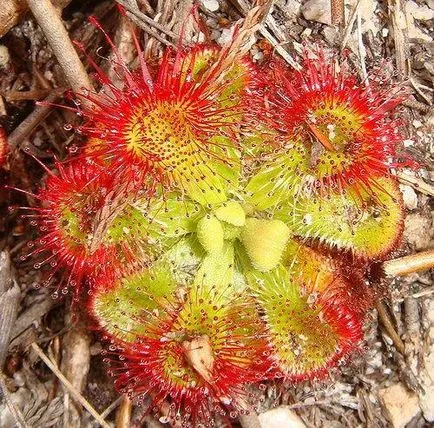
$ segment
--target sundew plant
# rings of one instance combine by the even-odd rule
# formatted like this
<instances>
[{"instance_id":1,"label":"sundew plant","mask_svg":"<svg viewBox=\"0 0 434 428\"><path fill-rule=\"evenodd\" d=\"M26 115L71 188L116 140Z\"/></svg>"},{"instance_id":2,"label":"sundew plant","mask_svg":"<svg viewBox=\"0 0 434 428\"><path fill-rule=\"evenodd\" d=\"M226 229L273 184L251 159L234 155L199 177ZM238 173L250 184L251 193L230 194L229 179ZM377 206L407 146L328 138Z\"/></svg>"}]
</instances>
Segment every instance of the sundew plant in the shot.
<instances>
[{"instance_id":1,"label":"sundew plant","mask_svg":"<svg viewBox=\"0 0 434 428\"><path fill-rule=\"evenodd\" d=\"M104 91L76 94L87 101L75 108L84 121L77 129L88 139L77 155L56 164L35 196L41 203L30 216L39 229L39 237L29 245L37 267L48 266L45 284L55 288L54 295L70 293L75 301L84 304L90 328L98 330L107 345L103 357L119 391L166 420L186 426L213 426L216 416L231 420L254 409L262 385L271 380L297 381L325 377L330 369L343 363L360 346L366 313L372 307L375 295L365 274L372 263L385 260L400 243L404 213L397 181L391 170L398 167L399 127L392 114L401 97L374 79L362 83L346 61L317 47L307 48L300 59L301 70L294 70L275 57L258 66L232 42L225 46L194 44L165 50L156 67L148 67L139 48L139 69L130 71L115 50L113 65L123 84L117 86L93 63Z\"/></svg>"}]
</instances>

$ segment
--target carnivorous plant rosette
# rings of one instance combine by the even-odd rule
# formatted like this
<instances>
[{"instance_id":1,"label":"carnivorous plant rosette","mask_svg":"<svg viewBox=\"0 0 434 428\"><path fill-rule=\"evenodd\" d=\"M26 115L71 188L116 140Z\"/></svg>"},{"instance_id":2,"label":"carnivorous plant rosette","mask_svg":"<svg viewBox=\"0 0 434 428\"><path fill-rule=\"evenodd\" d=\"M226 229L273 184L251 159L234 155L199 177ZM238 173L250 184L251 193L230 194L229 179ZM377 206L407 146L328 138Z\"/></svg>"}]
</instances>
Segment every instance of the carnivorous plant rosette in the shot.
<instances>
[{"instance_id":1,"label":"carnivorous plant rosette","mask_svg":"<svg viewBox=\"0 0 434 428\"><path fill-rule=\"evenodd\" d=\"M387 98L384 91L362 85L344 66L340 70L321 53L316 61L305 56L301 73L290 71L282 63L274 60L258 69L245 54L230 52L237 44L221 48L202 44L165 51L156 69L146 66L139 48L139 71L130 72L118 54L114 66L124 85L117 88L94 63L105 92L79 94L93 105L78 107L86 122L78 129L89 137L86 147L70 166L58 165L59 175L51 174L37 196L42 202L35 215L42 233L34 253L50 250L48 261L67 270L75 282L91 277L91 289L87 301L91 321L109 343L105 355L118 390L144 404L149 396L151 410L172 421L179 420L186 426L213 426L214 417L233 417L252 410L254 384L276 378L296 380L323 376L360 345L365 314L372 303L372 294L366 291L365 265L388 254L399 243L403 216L401 197L390 169L396 165L396 145L400 140L388 111L399 103L399 98ZM353 276L342 266L345 262L353 265Z\"/></svg>"}]
</instances>

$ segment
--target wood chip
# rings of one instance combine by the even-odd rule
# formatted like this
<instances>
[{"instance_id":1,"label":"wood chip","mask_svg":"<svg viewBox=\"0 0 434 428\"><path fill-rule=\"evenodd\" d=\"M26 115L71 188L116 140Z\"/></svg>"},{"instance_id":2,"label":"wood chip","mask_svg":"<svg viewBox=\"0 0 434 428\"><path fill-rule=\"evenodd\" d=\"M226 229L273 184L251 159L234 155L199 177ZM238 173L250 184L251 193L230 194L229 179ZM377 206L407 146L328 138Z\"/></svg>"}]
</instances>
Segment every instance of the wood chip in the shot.
<instances>
[{"instance_id":1,"label":"wood chip","mask_svg":"<svg viewBox=\"0 0 434 428\"><path fill-rule=\"evenodd\" d=\"M6 250L0 253L0 334L0 368L3 367L7 353L11 334L17 315L21 293L20 289L14 277L12 270L9 254Z\"/></svg>"},{"instance_id":2,"label":"wood chip","mask_svg":"<svg viewBox=\"0 0 434 428\"><path fill-rule=\"evenodd\" d=\"M87 382L87 377L90 365L90 336L84 328L77 326L68 331L65 336L62 343L63 355L61 367L62 371L73 387L75 391L80 393L85 389ZM72 427L80 425L81 421L80 413L76 407L70 406L69 410L68 425ZM67 316L65 324L68 325L71 321L70 316Z\"/></svg>"},{"instance_id":3,"label":"wood chip","mask_svg":"<svg viewBox=\"0 0 434 428\"><path fill-rule=\"evenodd\" d=\"M88 411L103 428L111 428L109 424L104 420L87 400L77 391L71 383L60 371L56 366L45 354L39 346L35 343L33 343L32 346L33 351L38 355L51 370L59 379L64 386L73 397Z\"/></svg>"}]
</instances>

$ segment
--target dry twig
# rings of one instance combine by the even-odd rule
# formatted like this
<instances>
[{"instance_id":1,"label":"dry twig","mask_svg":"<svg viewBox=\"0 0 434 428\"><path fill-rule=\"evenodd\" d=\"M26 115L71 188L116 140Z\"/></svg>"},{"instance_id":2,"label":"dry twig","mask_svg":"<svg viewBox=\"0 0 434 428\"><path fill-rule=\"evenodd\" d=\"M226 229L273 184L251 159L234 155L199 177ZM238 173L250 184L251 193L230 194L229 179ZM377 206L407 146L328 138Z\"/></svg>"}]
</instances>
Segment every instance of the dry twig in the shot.
<instances>
[{"instance_id":1,"label":"dry twig","mask_svg":"<svg viewBox=\"0 0 434 428\"><path fill-rule=\"evenodd\" d=\"M21 295L20 289L13 275L9 254L6 250L0 253L0 391L5 398L8 408L18 424L23 428L28 427L21 412L13 403L9 397L9 393L5 384L2 368L5 361L10 340L11 332L17 316L18 308Z\"/></svg>"},{"instance_id":2,"label":"dry twig","mask_svg":"<svg viewBox=\"0 0 434 428\"><path fill-rule=\"evenodd\" d=\"M333 25L339 25L344 26L345 24L345 19L344 0L331 0L331 20Z\"/></svg>"},{"instance_id":3,"label":"dry twig","mask_svg":"<svg viewBox=\"0 0 434 428\"><path fill-rule=\"evenodd\" d=\"M361 14L360 9L358 9L356 14L357 22L357 31L358 47L360 63L362 73L363 81L367 84L369 84L368 75L366 67L365 56L366 58L366 50L363 41L362 31Z\"/></svg>"},{"instance_id":4,"label":"dry twig","mask_svg":"<svg viewBox=\"0 0 434 428\"><path fill-rule=\"evenodd\" d=\"M171 42L164 38L165 37L160 36L158 32L151 29L148 25L138 18L132 13L128 11L126 13L130 20L139 27L160 42L165 45L174 47L175 45Z\"/></svg>"},{"instance_id":5,"label":"dry twig","mask_svg":"<svg viewBox=\"0 0 434 428\"><path fill-rule=\"evenodd\" d=\"M292 57L281 45L279 41L274 37L266 27L266 25L270 25L269 23L268 12L271 8L273 1L269 2L269 3L267 12L262 20L265 24L261 22L258 27L258 31L271 43L274 48L290 66L297 70L301 70L301 67ZM245 0L237 0L240 8L244 14L249 14L249 3Z\"/></svg>"},{"instance_id":6,"label":"dry twig","mask_svg":"<svg viewBox=\"0 0 434 428\"><path fill-rule=\"evenodd\" d=\"M5 99L10 102L11 101L32 100L32 101L36 100L40 100L49 95L52 89L41 88L43 89L36 89L25 91L11 91L6 94Z\"/></svg>"},{"instance_id":7,"label":"dry twig","mask_svg":"<svg viewBox=\"0 0 434 428\"><path fill-rule=\"evenodd\" d=\"M49 298L36 302L22 313L20 315L14 324L14 326L11 335L11 339L14 340L24 332L36 322L39 322L43 316L51 310L57 303L55 300Z\"/></svg>"},{"instance_id":8,"label":"dry twig","mask_svg":"<svg viewBox=\"0 0 434 428\"><path fill-rule=\"evenodd\" d=\"M431 185L423 180L411 175L399 171L396 175L401 183L406 184L410 184L416 190L420 192L430 196L434 196L434 186Z\"/></svg>"},{"instance_id":9,"label":"dry twig","mask_svg":"<svg viewBox=\"0 0 434 428\"><path fill-rule=\"evenodd\" d=\"M120 396L113 402L101 413L101 417L105 419L108 415L120 405L123 399L123 396Z\"/></svg>"},{"instance_id":10,"label":"dry twig","mask_svg":"<svg viewBox=\"0 0 434 428\"><path fill-rule=\"evenodd\" d=\"M24 416L22 412L13 402L10 396L10 394L5 383L5 378L3 373L0 369L0 398L2 393L4 397L9 410L15 419L15 420L20 428L31 428L26 422Z\"/></svg>"},{"instance_id":11,"label":"dry twig","mask_svg":"<svg viewBox=\"0 0 434 428\"><path fill-rule=\"evenodd\" d=\"M14 148L19 146L26 138L28 138L33 131L52 111L52 107L50 104L54 102L65 90L54 90L49 96L44 99L44 104L36 106L31 114L26 117L20 124L10 135L8 138L8 143L10 148Z\"/></svg>"},{"instance_id":12,"label":"dry twig","mask_svg":"<svg viewBox=\"0 0 434 428\"><path fill-rule=\"evenodd\" d=\"M90 365L90 339L89 335L85 329L78 326L74 326L66 333L63 339L63 354L61 367L66 379L68 379L75 390L80 393L85 389ZM81 415L75 405L73 406L68 406L69 411L63 419L67 420L68 426L76 426L80 424ZM68 314L65 318L65 325L71 325L71 316Z\"/></svg>"},{"instance_id":13,"label":"dry twig","mask_svg":"<svg viewBox=\"0 0 434 428\"><path fill-rule=\"evenodd\" d=\"M93 407L73 386L68 380L60 371L56 366L45 354L39 346L35 342L31 346L36 353L51 370L61 382L72 396L88 411L103 428L110 428L110 426Z\"/></svg>"},{"instance_id":14,"label":"dry twig","mask_svg":"<svg viewBox=\"0 0 434 428\"><path fill-rule=\"evenodd\" d=\"M345 48L352 31L355 22L358 15L359 8L361 4L361 0L358 0L357 4L354 7L350 15L347 26L345 28L341 46L341 50L342 52Z\"/></svg>"},{"instance_id":15,"label":"dry twig","mask_svg":"<svg viewBox=\"0 0 434 428\"><path fill-rule=\"evenodd\" d=\"M410 255L396 259L387 261L382 264L382 268L385 275L391 277L406 275L411 273L430 269L434 267L434 250L428 250L426 251Z\"/></svg>"},{"instance_id":16,"label":"dry twig","mask_svg":"<svg viewBox=\"0 0 434 428\"><path fill-rule=\"evenodd\" d=\"M389 11L391 18L395 48L396 63L399 76L402 80L408 77L410 68L409 65L409 49L406 19L402 7L401 0L388 0Z\"/></svg>"},{"instance_id":17,"label":"dry twig","mask_svg":"<svg viewBox=\"0 0 434 428\"><path fill-rule=\"evenodd\" d=\"M72 44L68 34L55 7L53 5L50 0L27 0L30 9L41 27L71 86L72 90L76 93L80 93L83 89L92 90L93 87L82 63L77 53ZM83 103L88 102L84 98Z\"/></svg>"},{"instance_id":18,"label":"dry twig","mask_svg":"<svg viewBox=\"0 0 434 428\"><path fill-rule=\"evenodd\" d=\"M376 307L380 320L386 331L386 332L393 342L396 348L400 353L404 355L405 347L403 342L398 334L395 329L386 310L386 309L381 301L376 302Z\"/></svg>"},{"instance_id":19,"label":"dry twig","mask_svg":"<svg viewBox=\"0 0 434 428\"><path fill-rule=\"evenodd\" d=\"M17 315L19 303L21 295L20 289L16 281L12 272L12 268L8 251L2 251L0 254L0 331L0 369L3 365L6 357L11 334Z\"/></svg>"},{"instance_id":20,"label":"dry twig","mask_svg":"<svg viewBox=\"0 0 434 428\"><path fill-rule=\"evenodd\" d=\"M130 426L132 410L132 403L130 399L127 395L122 396L122 400L116 416L116 428L129 428Z\"/></svg>"},{"instance_id":21,"label":"dry twig","mask_svg":"<svg viewBox=\"0 0 434 428\"><path fill-rule=\"evenodd\" d=\"M116 0L119 4L123 6L128 12L130 12L129 16L133 15L136 18L143 23L147 24L147 26L140 25L145 31L149 31L149 26L154 28L160 32L171 38L174 42L178 42L178 36L173 31L169 30L162 25L157 22L140 11L137 6L133 6L128 2L124 0ZM165 39L160 37L158 33L152 30L152 34L155 38L155 34L157 35L159 40L166 44L169 42ZM172 45L174 43L169 43Z\"/></svg>"},{"instance_id":22,"label":"dry twig","mask_svg":"<svg viewBox=\"0 0 434 428\"><path fill-rule=\"evenodd\" d=\"M434 112L434 108L432 106L428 105L425 104L414 99L406 99L401 103L405 106L422 112L428 114L428 113L432 113Z\"/></svg>"}]
</instances>

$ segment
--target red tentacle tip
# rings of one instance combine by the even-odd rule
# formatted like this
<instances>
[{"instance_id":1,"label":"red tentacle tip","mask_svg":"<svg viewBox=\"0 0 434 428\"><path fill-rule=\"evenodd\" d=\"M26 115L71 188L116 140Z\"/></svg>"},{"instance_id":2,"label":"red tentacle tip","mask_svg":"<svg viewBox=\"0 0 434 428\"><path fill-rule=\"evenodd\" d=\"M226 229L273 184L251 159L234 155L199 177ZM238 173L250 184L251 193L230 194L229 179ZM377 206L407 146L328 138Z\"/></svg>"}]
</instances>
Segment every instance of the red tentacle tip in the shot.
<instances>
[{"instance_id":1,"label":"red tentacle tip","mask_svg":"<svg viewBox=\"0 0 434 428\"><path fill-rule=\"evenodd\" d=\"M124 6L118 3L116 5L118 11L121 15L126 16L126 10Z\"/></svg>"},{"instance_id":2,"label":"red tentacle tip","mask_svg":"<svg viewBox=\"0 0 434 428\"><path fill-rule=\"evenodd\" d=\"M101 28L101 25L99 21L94 15L90 15L88 18L88 22L92 24L94 26L99 29Z\"/></svg>"}]
</instances>

